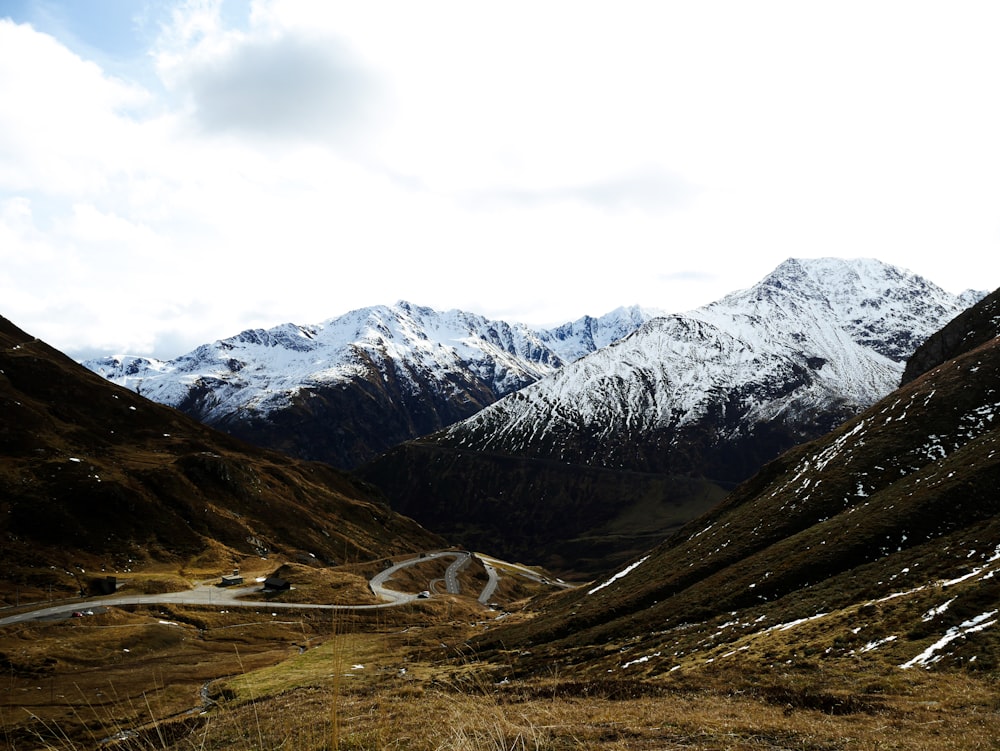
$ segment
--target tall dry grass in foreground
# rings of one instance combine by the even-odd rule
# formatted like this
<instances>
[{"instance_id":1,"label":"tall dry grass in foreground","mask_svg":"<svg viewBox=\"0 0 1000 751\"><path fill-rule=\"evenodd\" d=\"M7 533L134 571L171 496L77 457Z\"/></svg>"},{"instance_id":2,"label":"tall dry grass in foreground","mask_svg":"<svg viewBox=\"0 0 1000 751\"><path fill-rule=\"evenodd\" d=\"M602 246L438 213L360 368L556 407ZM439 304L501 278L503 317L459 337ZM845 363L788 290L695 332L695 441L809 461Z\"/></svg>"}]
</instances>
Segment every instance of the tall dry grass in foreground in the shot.
<instances>
[{"instance_id":1,"label":"tall dry grass in foreground","mask_svg":"<svg viewBox=\"0 0 1000 751\"><path fill-rule=\"evenodd\" d=\"M735 670L692 671L663 681L614 680L609 678L496 681L496 666L413 659L387 641L377 644L367 637L348 633L279 667L253 671L223 684L215 695L219 703L182 736L169 729L114 746L127 751L278 751L390 751L559 751L577 749L600 751L695 749L707 751L883 751L911 749L967 750L1000 748L1000 705L993 679L955 673L906 672L875 666L832 666L829 673L770 672L754 676ZM844 689L853 683L858 693Z\"/></svg>"},{"instance_id":2,"label":"tall dry grass in foreground","mask_svg":"<svg viewBox=\"0 0 1000 751\"><path fill-rule=\"evenodd\" d=\"M876 712L838 715L745 697L711 693L685 693L629 699L558 696L558 686L530 686L524 695L479 695L456 692L445 687L394 686L383 694L347 691L337 709L342 723L333 746L329 717L331 696L318 689L297 691L252 707L232 707L216 714L195 733L176 743L141 747L172 749L292 749L306 751L413 749L417 751L465 751L603 749L622 751L636 749L774 750L785 749L884 751L891 749L940 749L947 751L996 748L999 729L995 713L972 705L949 706L937 701L890 704ZM538 692L555 691L552 697L538 696Z\"/></svg>"},{"instance_id":3,"label":"tall dry grass in foreground","mask_svg":"<svg viewBox=\"0 0 1000 751\"><path fill-rule=\"evenodd\" d=\"M826 645L825 621L810 622L793 631L774 632L727 659L705 650L695 651L680 670L657 674L615 668L584 673L561 653L545 677L517 680L512 665L468 653L463 645L491 623L475 623L473 610L455 619L443 602L422 605L442 610L381 616L365 622L286 620L264 613L252 624L245 613L174 612L170 617L183 625L168 625L142 614L115 613L63 625L36 625L9 636L3 650L11 657L46 638L36 657L58 656L69 665L87 662L96 644L119 651L118 657L67 675L84 679L75 690L71 683L46 683L31 675L11 676L1 713L36 712L26 723L1 716L0 750L219 751L542 751L583 750L828 751L1000 749L1000 696L993 672L899 670L900 656L867 651L863 657L826 659L819 648L808 658L787 659L809 642ZM71 704L73 715L48 714ZM143 645L157 648L147 658L139 653ZM210 672L198 664L201 660L215 661ZM188 682L171 686L174 677Z\"/></svg>"},{"instance_id":4,"label":"tall dry grass in foreground","mask_svg":"<svg viewBox=\"0 0 1000 751\"><path fill-rule=\"evenodd\" d=\"M949 751L998 748L1000 712L992 683L960 675L858 676L871 684L880 680L884 693L836 705L816 699L835 695L833 689L823 690L824 676L774 675L757 682L735 674L690 675L675 683L546 680L495 684L474 666L464 666L452 675L438 664L409 662L405 670L376 665L354 670L353 658L375 656L370 644L357 651L358 639L345 636L341 645L290 666L293 675L282 677L276 668L251 671L215 690L216 705L206 712L125 730L98 707L80 705L82 719L107 725L89 741L69 738L56 727L41 727L35 739L4 743L6 749L52 749L63 751L102 748L123 751L385 751L392 749L420 751L551 751L586 749L614 751L686 749L753 751L887 751L893 749L939 749ZM155 704L139 707L149 719L158 719ZM318 661L326 661L326 680L312 670ZM348 669L334 682L335 659Z\"/></svg>"}]
</instances>

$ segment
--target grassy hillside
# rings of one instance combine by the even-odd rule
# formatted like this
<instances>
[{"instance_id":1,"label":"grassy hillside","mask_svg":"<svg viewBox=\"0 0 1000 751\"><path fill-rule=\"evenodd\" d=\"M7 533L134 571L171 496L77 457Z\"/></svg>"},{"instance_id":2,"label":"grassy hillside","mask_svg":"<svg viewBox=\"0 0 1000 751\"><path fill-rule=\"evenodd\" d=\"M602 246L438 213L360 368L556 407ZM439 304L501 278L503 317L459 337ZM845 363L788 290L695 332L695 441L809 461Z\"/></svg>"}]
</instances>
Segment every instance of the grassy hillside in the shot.
<instances>
[{"instance_id":1,"label":"grassy hillside","mask_svg":"<svg viewBox=\"0 0 1000 751\"><path fill-rule=\"evenodd\" d=\"M322 563L351 561L394 553L440 547L443 541L410 520L391 511L361 482L325 465L292 460L280 454L257 449L204 426L179 413L110 384L7 321L0 320L0 599L22 599L78 591L92 574L133 571L154 562L227 568L245 557L278 554Z\"/></svg>"},{"instance_id":2,"label":"grassy hillside","mask_svg":"<svg viewBox=\"0 0 1000 751\"><path fill-rule=\"evenodd\" d=\"M885 650L901 665L972 617L991 626L1000 590L992 577L1000 552L1000 342L995 338L913 381L828 436L788 452L730 495L723 504L678 532L622 575L562 597L529 623L477 640L480 650L513 644L530 645L531 655L514 661L527 673L543 669L548 659L561 659L603 673L631 662L647 675L664 675L687 662L680 657L694 650L704 655L742 650L748 638L772 633L775 626L814 618L825 626L812 654L822 660L850 656L868 638L887 639ZM994 634L985 625L934 654L935 664L954 666L972 661L978 669L995 669L1000 656ZM808 641L786 646L799 653Z\"/></svg>"}]
</instances>

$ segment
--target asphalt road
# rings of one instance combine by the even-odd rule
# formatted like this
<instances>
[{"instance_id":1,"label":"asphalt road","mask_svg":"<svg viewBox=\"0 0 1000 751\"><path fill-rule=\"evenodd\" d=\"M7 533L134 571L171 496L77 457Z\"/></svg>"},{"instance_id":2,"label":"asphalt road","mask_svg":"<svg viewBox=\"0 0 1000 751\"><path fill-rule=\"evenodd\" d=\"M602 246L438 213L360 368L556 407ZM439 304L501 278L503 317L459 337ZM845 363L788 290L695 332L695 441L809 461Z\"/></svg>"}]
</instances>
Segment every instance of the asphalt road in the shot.
<instances>
[{"instance_id":1,"label":"asphalt road","mask_svg":"<svg viewBox=\"0 0 1000 751\"><path fill-rule=\"evenodd\" d=\"M405 605L419 598L418 594L401 592L387 586L393 575L401 569L432 559L443 557L454 557L455 561L449 565L445 575L446 588L449 593L457 594L461 592L457 574L471 560L471 554L463 551L436 551L403 561L383 570L370 580L369 585L373 593L385 601L375 604L340 605L248 600L240 598L260 590L260 584L237 587L219 587L215 584L200 584L189 590L162 594L136 595L115 595L82 599L75 602L43 607L0 618L0 627L29 621L70 617L75 612L101 607L124 605L154 605L163 604L204 605L216 607L252 607L273 609L370 610ZM479 601L485 603L496 587L495 578L497 572L491 571L489 582L479 597Z\"/></svg>"}]
</instances>

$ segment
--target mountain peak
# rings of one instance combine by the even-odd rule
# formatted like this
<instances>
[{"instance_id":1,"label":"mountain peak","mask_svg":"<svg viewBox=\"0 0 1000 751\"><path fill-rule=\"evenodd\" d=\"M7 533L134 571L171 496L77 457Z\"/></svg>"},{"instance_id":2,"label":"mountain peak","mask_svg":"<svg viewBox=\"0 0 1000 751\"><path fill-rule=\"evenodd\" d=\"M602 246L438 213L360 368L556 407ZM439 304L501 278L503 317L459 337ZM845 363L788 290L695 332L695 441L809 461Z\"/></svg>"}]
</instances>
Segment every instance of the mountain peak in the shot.
<instances>
[{"instance_id":1,"label":"mountain peak","mask_svg":"<svg viewBox=\"0 0 1000 751\"><path fill-rule=\"evenodd\" d=\"M547 333L457 310L442 312L401 299L394 304L360 308L315 325L282 324L270 329L251 329L206 345L168 362L122 356L87 361L83 364L102 376L245 439L344 467L353 466L402 441L437 430L562 367L564 356L545 341ZM283 430L279 424L303 420L308 427Z\"/></svg>"},{"instance_id":2,"label":"mountain peak","mask_svg":"<svg viewBox=\"0 0 1000 751\"><path fill-rule=\"evenodd\" d=\"M856 343L898 363L903 363L921 342L984 293L958 298L918 275L872 258L847 259L829 258L792 258L785 261L758 283L748 289L732 293L713 303L691 312L695 317L718 316L731 320L747 316L754 327L763 326L769 321L772 328L781 325L804 331L826 319L838 321L839 334L826 328L824 336L837 350L842 350L838 339L845 333Z\"/></svg>"}]
</instances>

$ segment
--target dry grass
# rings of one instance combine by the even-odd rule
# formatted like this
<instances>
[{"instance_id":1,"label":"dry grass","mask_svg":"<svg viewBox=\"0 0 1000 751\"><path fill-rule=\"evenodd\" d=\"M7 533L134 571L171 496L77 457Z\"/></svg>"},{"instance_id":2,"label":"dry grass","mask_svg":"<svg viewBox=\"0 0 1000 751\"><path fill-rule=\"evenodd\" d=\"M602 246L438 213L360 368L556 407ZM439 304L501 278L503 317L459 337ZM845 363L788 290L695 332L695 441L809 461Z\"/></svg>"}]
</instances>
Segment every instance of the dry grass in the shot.
<instances>
[{"instance_id":1,"label":"dry grass","mask_svg":"<svg viewBox=\"0 0 1000 751\"><path fill-rule=\"evenodd\" d=\"M954 660L941 670L902 670L897 666L936 638L944 622L924 634L910 627L943 594L950 598L965 591L959 586L941 594L931 589L877 604L854 605L788 628L747 627L712 621L648 635L649 641L609 642L596 649L562 651L544 659L524 651L475 654L469 642L499 625L472 597L439 596L402 608L362 613L252 609L233 610L171 607L116 609L91 617L6 628L0 635L5 681L0 686L0 749L118 749L122 751L333 750L495 751L628 750L879 751L910 749L996 749L1000 735L1000 698L995 671L962 669ZM313 573L295 568L296 578L319 596L363 572ZM421 586L440 573L441 563L429 564L406 584ZM867 652L860 648L888 632L899 639ZM662 658L623 665L655 650ZM528 610L502 619L504 623L533 616ZM731 622L751 623L756 613L743 613ZM965 609L977 613L983 604L974 598Z\"/></svg>"},{"instance_id":2,"label":"dry grass","mask_svg":"<svg viewBox=\"0 0 1000 751\"><path fill-rule=\"evenodd\" d=\"M0 722L9 748L37 748L39 743L63 735L85 748L126 728L140 727L147 722L180 716L202 706L201 687L216 679L279 662L295 652L304 635L321 635L323 626L252 614L186 613L180 610L136 608L134 613L116 609L89 617L4 628L0 644L6 674L0 686ZM236 659L236 647L240 648L242 661Z\"/></svg>"},{"instance_id":3,"label":"dry grass","mask_svg":"<svg viewBox=\"0 0 1000 751\"><path fill-rule=\"evenodd\" d=\"M379 633L334 633L318 647L289 656L279 664L255 670L249 665L236 677L213 684L214 707L196 725L183 724L183 736L163 744L162 749L293 749L300 751L339 749L442 751L601 749L810 750L991 749L1000 735L1000 702L991 676L900 670L883 662L835 660L824 665L766 669L746 662L679 671L657 679L600 678L576 679L573 669L552 667L550 678L510 681L509 666L483 663L459 657L472 626L442 625L420 629L386 629Z\"/></svg>"},{"instance_id":4,"label":"dry grass","mask_svg":"<svg viewBox=\"0 0 1000 751\"><path fill-rule=\"evenodd\" d=\"M833 713L780 700L778 694L745 690L720 690L710 678L702 688L636 685L632 698L618 698L613 690L603 696L600 685L552 681L494 685L484 680L478 687L423 676L419 669L402 674L376 669L374 677L347 680L336 695L328 686L311 685L288 689L275 696L237 701L212 714L198 737L199 748L289 748L305 751L325 749L396 749L474 751L508 749L610 749L800 750L995 749L1000 723L983 684L958 675L912 687L906 696L885 696L883 704L846 713ZM330 744L330 707L335 705L342 720L336 747Z\"/></svg>"},{"instance_id":5,"label":"dry grass","mask_svg":"<svg viewBox=\"0 0 1000 751\"><path fill-rule=\"evenodd\" d=\"M994 749L1000 736L1000 700L992 677L956 672L903 671L879 661L832 660L818 666L788 666L772 669L744 662L677 671L655 679L578 677L572 667L552 665L549 678L510 679L510 666L461 658L466 638L479 627L468 622L408 627L344 623L259 624L233 628L213 624L210 639L196 640L194 627L152 623L150 614L109 613L102 622L52 624L21 633L25 663L11 673L1 713L6 748L88 749L117 734L117 749L221 750L226 749L485 751L588 749L616 751L650 749L868 751L899 749ZM121 667L92 655L96 644L129 650ZM60 669L44 674L43 653L54 657ZM206 704L195 688L208 686ZM28 676L28 662L43 672Z\"/></svg>"}]
</instances>

